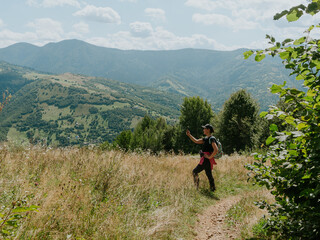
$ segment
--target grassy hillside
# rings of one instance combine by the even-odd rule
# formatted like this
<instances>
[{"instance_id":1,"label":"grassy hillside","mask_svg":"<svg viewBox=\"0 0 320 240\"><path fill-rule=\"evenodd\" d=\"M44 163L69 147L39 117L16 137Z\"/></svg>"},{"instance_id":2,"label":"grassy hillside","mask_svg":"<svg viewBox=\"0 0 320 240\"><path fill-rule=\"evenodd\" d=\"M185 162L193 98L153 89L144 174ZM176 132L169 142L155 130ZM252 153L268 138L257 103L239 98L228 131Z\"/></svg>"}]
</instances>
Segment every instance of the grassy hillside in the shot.
<instances>
[{"instance_id":1,"label":"grassy hillside","mask_svg":"<svg viewBox=\"0 0 320 240\"><path fill-rule=\"evenodd\" d=\"M4 216L8 216L13 209L29 207L33 205L38 206L38 211L30 212L27 217L23 212L16 228L9 228L15 235L15 239L81 239L85 240L96 239L195 239L194 227L197 223L197 214L205 210L205 208L231 195L238 195L242 197L241 206L235 206L234 210L236 219L232 220L232 214L229 215L227 224L239 224L251 233L251 227L262 215L254 205L252 201L265 198L260 189L247 182L247 175L243 165L252 162L251 158L237 156L220 158L212 173L216 179L217 191L214 195L208 191L208 183L204 173L200 173L200 191L195 190L192 180L192 170L198 162L198 157L188 156L151 156L145 153L140 155L117 152L105 152L94 150L72 148L62 149L43 149L39 148L11 149L6 146L0 146L1 165L0 178L2 182L0 189L1 206L0 211ZM244 205L248 210L246 215L238 214Z\"/></svg>"},{"instance_id":2,"label":"grassy hillside","mask_svg":"<svg viewBox=\"0 0 320 240\"><path fill-rule=\"evenodd\" d=\"M6 63L7 62L0 61L0 93L2 93L7 90L12 94L16 92L21 88L31 82L32 80L29 79L24 77L27 73L32 71L33 70L27 68L14 65Z\"/></svg>"},{"instance_id":3,"label":"grassy hillside","mask_svg":"<svg viewBox=\"0 0 320 240\"><path fill-rule=\"evenodd\" d=\"M173 122L177 119L179 112L179 104L181 100L181 96L173 94L167 94L163 92L148 88L123 83L102 78L88 77L70 74L54 75L45 74L2 63L0 67L0 86L4 88L10 86L8 90L13 90L13 98L0 115L0 123L1 129L0 134L1 140L12 140L20 142L43 142L53 145L64 146L74 144L85 144L101 142L108 140L110 141L123 130L133 128L139 119L148 114L155 117L164 116L168 122Z\"/></svg>"},{"instance_id":4,"label":"grassy hillside","mask_svg":"<svg viewBox=\"0 0 320 240\"><path fill-rule=\"evenodd\" d=\"M232 51L217 51L201 49L188 49L165 51L141 51L131 50L126 51L99 47L77 40L66 40L61 42L48 44L42 47L38 47L24 43L16 44L0 50L0 59L13 63L34 68L38 70L60 74L67 72L92 76L104 77L128 83L138 84L144 86L152 86L170 92L179 93L188 96L198 95L208 99L215 107L219 109L231 93L242 88L248 89L259 102L263 110L276 101L268 92L268 88L274 83L281 84L286 81L292 86L295 82L288 77L288 72L282 68L280 59L268 57L261 63L257 63L253 59L243 60L244 49Z\"/></svg>"}]
</instances>

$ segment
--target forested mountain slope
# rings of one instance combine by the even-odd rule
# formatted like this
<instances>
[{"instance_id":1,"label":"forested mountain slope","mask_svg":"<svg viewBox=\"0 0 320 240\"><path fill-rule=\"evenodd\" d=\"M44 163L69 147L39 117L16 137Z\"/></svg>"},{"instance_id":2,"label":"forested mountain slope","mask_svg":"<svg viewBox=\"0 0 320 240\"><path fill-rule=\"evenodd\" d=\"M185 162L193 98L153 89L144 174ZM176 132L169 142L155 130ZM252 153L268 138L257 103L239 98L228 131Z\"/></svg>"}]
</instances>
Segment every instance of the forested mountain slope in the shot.
<instances>
[{"instance_id":1,"label":"forested mountain slope","mask_svg":"<svg viewBox=\"0 0 320 240\"><path fill-rule=\"evenodd\" d=\"M66 40L58 43L50 43L42 47L38 47L25 43L19 43L0 50L0 59L11 63L34 68L36 70L60 74L67 72L107 78L128 83L138 84L142 86L150 86L173 93L178 93L188 96L198 95L209 100L216 109L220 109L223 104L229 97L232 92L242 88L248 89L259 102L263 110L277 100L268 93L268 88L274 83L281 84L286 80L290 86L298 83L289 78L288 73L281 65L280 59L268 57L263 61L258 63L252 59L244 60L243 55L244 49L232 51L219 51L200 49L187 49L164 51L146 51L113 49L95 46L79 40Z\"/></svg>"},{"instance_id":2,"label":"forested mountain slope","mask_svg":"<svg viewBox=\"0 0 320 240\"><path fill-rule=\"evenodd\" d=\"M13 95L12 99L0 114L0 140L13 140L37 142L44 141L50 144L62 146L73 144L83 144L110 141L123 130L133 128L140 118L147 114L157 117L164 116L168 122L174 122L179 116L179 104L182 99L182 95L171 94L148 88L107 79L66 73L61 75L51 75L1 62L0 67L0 91L8 89Z\"/></svg>"}]
</instances>

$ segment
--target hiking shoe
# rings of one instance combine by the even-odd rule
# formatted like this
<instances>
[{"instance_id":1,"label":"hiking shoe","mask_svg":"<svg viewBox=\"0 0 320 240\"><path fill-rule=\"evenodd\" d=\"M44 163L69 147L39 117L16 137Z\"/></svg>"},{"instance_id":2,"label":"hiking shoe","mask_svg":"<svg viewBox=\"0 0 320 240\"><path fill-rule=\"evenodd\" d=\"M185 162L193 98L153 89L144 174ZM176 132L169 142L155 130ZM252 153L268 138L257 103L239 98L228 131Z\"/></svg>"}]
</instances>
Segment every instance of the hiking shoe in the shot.
<instances>
[{"instance_id":1,"label":"hiking shoe","mask_svg":"<svg viewBox=\"0 0 320 240\"><path fill-rule=\"evenodd\" d=\"M211 186L213 187L210 187L210 189L213 193L216 189L215 186Z\"/></svg>"}]
</instances>

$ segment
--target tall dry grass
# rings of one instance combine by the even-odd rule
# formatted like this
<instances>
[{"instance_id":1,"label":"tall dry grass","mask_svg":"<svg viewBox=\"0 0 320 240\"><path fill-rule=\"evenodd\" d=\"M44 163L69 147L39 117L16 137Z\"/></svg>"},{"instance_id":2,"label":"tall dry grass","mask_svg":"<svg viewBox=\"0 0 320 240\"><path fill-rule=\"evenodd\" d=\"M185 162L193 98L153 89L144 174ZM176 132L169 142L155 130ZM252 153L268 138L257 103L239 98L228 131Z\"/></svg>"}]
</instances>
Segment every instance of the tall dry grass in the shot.
<instances>
[{"instance_id":1,"label":"tall dry grass","mask_svg":"<svg viewBox=\"0 0 320 240\"><path fill-rule=\"evenodd\" d=\"M2 206L8 206L19 199L28 199L28 203L38 205L39 211L28 216L18 230L16 234L16 239L193 239L193 227L196 222L195 215L205 207L230 194L236 194L252 189L251 185L247 183L246 171L243 166L253 159L240 156L224 157L219 160L213 171L218 191L214 194L208 191L208 182L204 173L200 175L201 184L200 191L196 191L193 183L191 171L198 164L198 157L193 156L171 155L153 156L147 153L140 154L82 148L50 149L35 147L23 149L11 149L7 146L2 146L0 150L0 198Z\"/></svg>"}]
</instances>

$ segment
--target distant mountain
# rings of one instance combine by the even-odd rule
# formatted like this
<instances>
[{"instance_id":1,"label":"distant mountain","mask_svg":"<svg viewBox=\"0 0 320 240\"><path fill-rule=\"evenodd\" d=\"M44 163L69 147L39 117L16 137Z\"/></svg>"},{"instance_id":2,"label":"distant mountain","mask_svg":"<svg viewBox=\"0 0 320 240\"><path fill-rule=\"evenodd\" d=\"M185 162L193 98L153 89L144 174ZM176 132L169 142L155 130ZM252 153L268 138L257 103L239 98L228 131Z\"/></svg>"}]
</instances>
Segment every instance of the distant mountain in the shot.
<instances>
[{"instance_id":1,"label":"distant mountain","mask_svg":"<svg viewBox=\"0 0 320 240\"><path fill-rule=\"evenodd\" d=\"M14 95L9 103L0 114L0 140L12 140L22 142L30 141L34 143L44 141L50 145L64 146L75 144L86 144L113 140L121 131L133 128L138 121L147 114L156 117L165 117L169 123L175 122L179 115L179 105L182 100L181 95L169 94L153 89L97 77L89 77L67 73L60 75L52 75L38 72L34 70L13 65L0 61L0 91L7 89Z\"/></svg>"},{"instance_id":2,"label":"distant mountain","mask_svg":"<svg viewBox=\"0 0 320 240\"><path fill-rule=\"evenodd\" d=\"M0 50L0 59L11 63L29 67L41 71L59 74L67 72L107 78L129 83L138 84L144 86L149 86L173 93L178 93L187 96L198 95L209 100L215 109L219 109L228 98L232 92L242 88L248 89L260 103L262 109L267 109L268 105L275 103L277 99L269 93L268 88L274 83L281 84L286 80L290 86L298 85L296 81L288 77L288 72L284 68L279 59L269 57L258 63L252 59L244 60L243 55L244 49L232 51L219 51L199 49L187 49L164 51L145 51L113 49L95 46L79 40L67 40L56 43L51 43L42 47L38 47L25 43L19 43Z\"/></svg>"}]
</instances>

